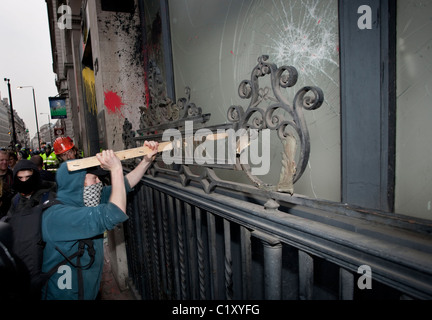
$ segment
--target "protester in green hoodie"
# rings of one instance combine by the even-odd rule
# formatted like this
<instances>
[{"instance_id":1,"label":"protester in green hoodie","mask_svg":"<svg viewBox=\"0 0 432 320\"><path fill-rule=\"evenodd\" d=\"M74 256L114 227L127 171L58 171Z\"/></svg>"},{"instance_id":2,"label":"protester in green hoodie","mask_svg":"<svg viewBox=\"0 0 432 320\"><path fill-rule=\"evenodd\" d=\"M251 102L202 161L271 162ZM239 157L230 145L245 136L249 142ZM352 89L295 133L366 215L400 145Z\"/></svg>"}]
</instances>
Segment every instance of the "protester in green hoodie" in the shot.
<instances>
[{"instance_id":1,"label":"protester in green hoodie","mask_svg":"<svg viewBox=\"0 0 432 320\"><path fill-rule=\"evenodd\" d=\"M145 156L135 169L124 177L121 162L111 149L96 155L102 167L110 172L111 186L103 186L99 179L101 170L88 169L69 172L65 161L57 171L57 200L62 204L56 204L46 210L43 215L42 224L43 239L46 243L43 266L42 270L46 272L56 266L64 260L64 256L68 257L78 251L79 240L92 238L95 252L94 261L89 267L88 265L92 260L87 249L79 260L83 269L76 268L70 263L62 263L50 278L42 293L42 298L49 300L75 300L80 299L91 300L96 299L99 289L103 266L104 255L102 234L106 231L127 220L126 209L126 195L140 180L153 160L158 148L158 143L153 141L143 143L151 149L152 153ZM79 272L81 272L82 286L79 285ZM77 264L77 258L73 258L71 262Z\"/></svg>"}]
</instances>

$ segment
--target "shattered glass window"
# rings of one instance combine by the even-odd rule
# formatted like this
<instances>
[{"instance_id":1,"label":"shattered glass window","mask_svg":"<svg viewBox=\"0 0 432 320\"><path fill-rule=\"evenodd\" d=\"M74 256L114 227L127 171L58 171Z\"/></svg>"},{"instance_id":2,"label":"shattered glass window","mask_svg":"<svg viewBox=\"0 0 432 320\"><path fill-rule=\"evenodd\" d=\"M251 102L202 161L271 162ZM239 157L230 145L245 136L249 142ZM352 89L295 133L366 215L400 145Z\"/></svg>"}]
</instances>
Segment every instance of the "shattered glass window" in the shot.
<instances>
[{"instance_id":1,"label":"shattered glass window","mask_svg":"<svg viewBox=\"0 0 432 320\"><path fill-rule=\"evenodd\" d=\"M432 150L431 146L432 128L431 124L432 116L432 107L431 103L432 87L432 0L400 0L397 4L397 115L396 144L396 161L395 212L425 219L432 219Z\"/></svg>"},{"instance_id":2,"label":"shattered glass window","mask_svg":"<svg viewBox=\"0 0 432 320\"><path fill-rule=\"evenodd\" d=\"M258 56L269 55L268 61L274 63L279 67L286 65L295 67L299 73L298 82L294 87L286 89L283 93L291 104L296 93L304 86L318 86L324 91L324 103L319 109L304 112L310 136L311 146L310 158L306 170L294 187L294 192L311 198L340 201L340 99L339 64L338 1L298 0L245 0L169 0L169 7L176 99L184 96L185 87L191 87L191 101L203 109L203 113L211 113L209 125L227 123L227 110L233 105L241 105L246 111L249 101L240 98L238 92L239 84L244 80L250 80L252 70L257 64ZM281 150L281 142L271 137L271 172L260 179L270 184L277 183L280 174Z\"/></svg>"}]
</instances>

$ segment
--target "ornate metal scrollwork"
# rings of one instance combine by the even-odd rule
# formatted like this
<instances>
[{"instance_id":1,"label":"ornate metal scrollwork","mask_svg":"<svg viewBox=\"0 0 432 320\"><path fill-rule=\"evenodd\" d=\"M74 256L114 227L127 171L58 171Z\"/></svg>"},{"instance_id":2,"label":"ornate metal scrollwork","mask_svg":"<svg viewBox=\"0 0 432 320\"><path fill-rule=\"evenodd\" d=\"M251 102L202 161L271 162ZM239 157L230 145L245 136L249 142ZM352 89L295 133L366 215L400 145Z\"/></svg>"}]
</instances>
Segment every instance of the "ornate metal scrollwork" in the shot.
<instances>
[{"instance_id":1,"label":"ornate metal scrollwork","mask_svg":"<svg viewBox=\"0 0 432 320\"><path fill-rule=\"evenodd\" d=\"M165 84L160 69L153 60L149 64L148 81L149 95L147 99L149 103L147 107L144 106L140 107L141 116L140 114L139 128L136 132L132 130L132 124L126 117L123 127L123 142L126 148L137 147L137 141L145 140L150 135L157 136L156 133L169 128L174 128L184 126L184 122L188 120L202 124L208 121L210 114L202 114L202 109L196 106L190 99L191 91L189 87L185 88L186 97L179 98L176 104L165 94Z\"/></svg>"},{"instance_id":2,"label":"ornate metal scrollwork","mask_svg":"<svg viewBox=\"0 0 432 320\"><path fill-rule=\"evenodd\" d=\"M291 88L298 82L298 72L294 66L283 66L278 68L275 64L267 62L269 56L258 57L258 63L252 71L250 80L243 80L238 87L238 93L241 98L250 100L246 111L242 106L234 105L228 108L227 113L228 123L208 127L213 132L219 129L234 129L234 131L247 133L251 140L259 139L259 133L266 129L276 132L277 136L280 140L282 153L281 168L278 184L274 186L266 184L256 176L252 174L253 170L248 164L241 163L241 151L248 147L243 145L239 136L237 142L237 155L235 164L226 166L217 164L201 164L203 170L201 174L194 174L184 160L175 170L155 162L154 172L161 172L179 177L183 185L187 186L191 180L200 182L206 192L210 193L217 187L225 188L253 193L270 192L281 192L293 194L293 185L303 174L309 161L310 149L310 138L303 110L314 110L319 108L324 100L324 94L319 87L307 86L297 91L292 102L289 102L284 89ZM158 139L164 129L170 128L185 129L185 121L191 120L202 125L209 119L209 114L202 114L202 110L190 102L190 89L186 87L186 97L179 99L176 104L162 94L160 76L157 66L152 64L152 76L150 77L152 98L148 108L142 108L139 135L135 137L129 121L125 119L123 139L126 147L130 147L138 141L149 139ZM231 170L243 170L255 186L219 179L214 171L216 167ZM260 80L265 77L270 80L271 87L260 87Z\"/></svg>"},{"instance_id":3,"label":"ornate metal scrollwork","mask_svg":"<svg viewBox=\"0 0 432 320\"><path fill-rule=\"evenodd\" d=\"M310 142L308 129L302 109L311 110L319 109L324 100L324 94L320 88L310 86L304 87L297 92L292 105L282 93L282 89L293 87L297 83L298 73L294 66L283 66L278 68L275 64L267 62L268 56L264 55L258 58L258 63L251 73L251 80L245 80L240 83L238 91L239 95L242 99L251 99L246 111L240 106L232 106L228 109L227 116L228 120L233 123L235 130L242 128L246 129L250 128L259 130L268 129L276 131L284 146L283 151L282 169L277 191L292 193L292 185L302 176L308 163L310 151ZM272 96L270 88L260 88L259 78L269 75L274 96ZM259 179L251 176L250 170L246 165L245 170L250 177L256 184ZM300 150L297 163L295 163L295 151ZM262 107L261 104L265 101L270 101L271 105ZM285 114L289 114L289 118L285 118ZM281 114L276 111L283 111Z\"/></svg>"},{"instance_id":4,"label":"ornate metal scrollwork","mask_svg":"<svg viewBox=\"0 0 432 320\"><path fill-rule=\"evenodd\" d=\"M165 85L163 81L159 67L152 61L150 61L149 68L148 83L150 95L149 107L141 107L140 130L137 132L148 131L149 129L169 124L171 128L176 122L195 119L202 116L202 109L190 101L190 95L191 91L189 87L185 88L186 97L178 99L177 104L165 95Z\"/></svg>"}]
</instances>

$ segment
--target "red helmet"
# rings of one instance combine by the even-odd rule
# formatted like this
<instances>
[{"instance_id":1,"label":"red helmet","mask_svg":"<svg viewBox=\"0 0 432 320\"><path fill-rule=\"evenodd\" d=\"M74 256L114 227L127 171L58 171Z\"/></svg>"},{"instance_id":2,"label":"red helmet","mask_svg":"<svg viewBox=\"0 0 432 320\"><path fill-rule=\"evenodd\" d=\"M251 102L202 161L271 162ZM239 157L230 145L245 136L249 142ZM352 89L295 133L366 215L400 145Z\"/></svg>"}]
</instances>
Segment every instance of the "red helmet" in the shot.
<instances>
[{"instance_id":1,"label":"red helmet","mask_svg":"<svg viewBox=\"0 0 432 320\"><path fill-rule=\"evenodd\" d=\"M60 137L56 139L53 146L55 154L58 155L59 155L73 148L75 146L74 145L71 138L69 137Z\"/></svg>"}]
</instances>

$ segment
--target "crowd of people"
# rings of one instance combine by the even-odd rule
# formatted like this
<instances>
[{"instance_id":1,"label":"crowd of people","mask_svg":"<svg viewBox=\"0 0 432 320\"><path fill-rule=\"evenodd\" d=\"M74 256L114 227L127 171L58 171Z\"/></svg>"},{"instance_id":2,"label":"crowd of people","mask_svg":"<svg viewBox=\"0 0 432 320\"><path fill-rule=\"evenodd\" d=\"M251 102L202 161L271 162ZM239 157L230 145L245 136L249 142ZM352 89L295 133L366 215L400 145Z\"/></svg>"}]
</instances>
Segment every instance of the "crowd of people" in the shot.
<instances>
[{"instance_id":1,"label":"crowd of people","mask_svg":"<svg viewBox=\"0 0 432 320\"><path fill-rule=\"evenodd\" d=\"M44 245L41 270L47 278L43 281L34 282L31 276L28 283L21 286L14 285L10 297L57 300L97 299L103 267L103 233L128 219L126 212L126 195L138 183L154 160L159 144L154 141L145 141L144 145L150 148L151 153L145 156L137 166L125 176L119 159L112 150L105 150L95 155L101 166L70 172L65 162L80 158L79 151L69 137L60 137L54 142L53 151L47 145L44 154L26 154L20 150L16 153L0 150L0 202L0 217L3 222L10 222L13 228L14 217L22 215L32 216L43 210L41 221L41 232ZM23 250L13 246L9 249L22 264L28 267L32 262L27 262ZM58 161L57 168L55 163L48 161L52 152L55 156L50 159Z\"/></svg>"}]
</instances>

